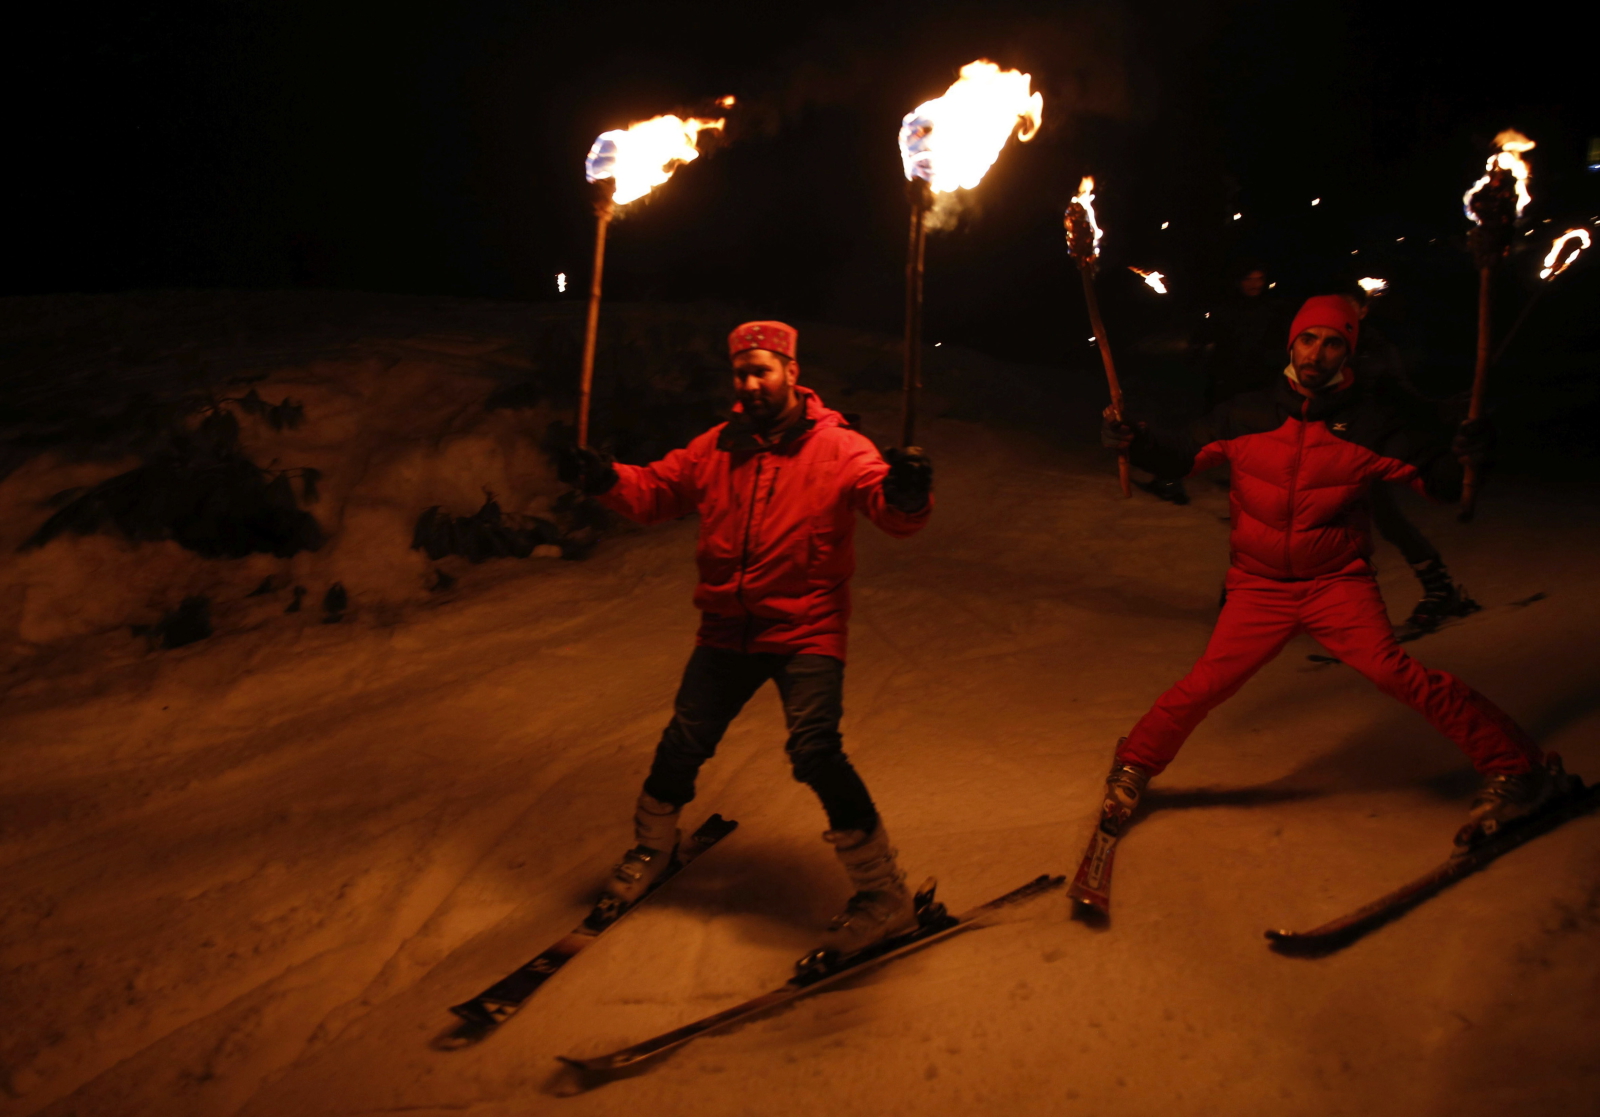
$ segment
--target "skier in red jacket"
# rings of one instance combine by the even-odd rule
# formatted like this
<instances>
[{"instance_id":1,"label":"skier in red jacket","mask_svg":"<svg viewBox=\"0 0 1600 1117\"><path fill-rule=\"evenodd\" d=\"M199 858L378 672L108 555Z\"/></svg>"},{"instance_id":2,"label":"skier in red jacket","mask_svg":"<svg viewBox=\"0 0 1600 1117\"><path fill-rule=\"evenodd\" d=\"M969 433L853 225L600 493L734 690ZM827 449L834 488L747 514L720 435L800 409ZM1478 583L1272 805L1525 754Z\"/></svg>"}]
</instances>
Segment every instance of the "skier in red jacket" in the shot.
<instances>
[{"instance_id":1,"label":"skier in red jacket","mask_svg":"<svg viewBox=\"0 0 1600 1117\"><path fill-rule=\"evenodd\" d=\"M912 535L929 520L932 466L919 449L889 450L886 457L809 389L798 385L797 331L781 322L757 321L738 326L728 337L736 402L733 417L647 467L613 463L588 448L573 448L562 461L562 476L615 511L646 524L699 513L697 606L703 614L697 640L635 812L635 847L626 852L605 887L621 903L635 902L669 864L678 845L678 814L694 796L696 775L744 704L770 679L778 688L789 731L787 750L795 777L817 792L830 822L824 839L832 844L856 891L843 912L830 923L821 947L844 956L917 926L911 897L870 794L843 750L839 727L857 512L896 538Z\"/></svg>"},{"instance_id":2,"label":"skier in red jacket","mask_svg":"<svg viewBox=\"0 0 1600 1117\"><path fill-rule=\"evenodd\" d=\"M1165 432L1105 417L1102 434L1107 447L1128 449L1133 462L1163 478L1181 477L1226 462L1230 465L1231 555L1223 608L1204 654L1187 675L1166 692L1118 745L1102 813L1102 829L1115 836L1126 823L1149 779L1163 771L1207 712L1234 694L1297 633L1308 632L1336 657L1421 714L1469 757L1484 780L1455 843L1463 852L1516 818L1530 814L1574 785L1554 754L1544 754L1528 735L1488 699L1448 673L1423 667L1397 644L1373 572L1366 496L1373 482L1407 483L1437 499L1454 500L1460 493L1463 458L1483 466L1492 440L1485 423L1463 424L1450 447L1409 425L1399 410L1362 384L1348 362L1358 339L1359 317L1351 300L1334 295L1308 299L1290 326L1288 367L1270 389L1237 395L1182 432Z\"/></svg>"}]
</instances>

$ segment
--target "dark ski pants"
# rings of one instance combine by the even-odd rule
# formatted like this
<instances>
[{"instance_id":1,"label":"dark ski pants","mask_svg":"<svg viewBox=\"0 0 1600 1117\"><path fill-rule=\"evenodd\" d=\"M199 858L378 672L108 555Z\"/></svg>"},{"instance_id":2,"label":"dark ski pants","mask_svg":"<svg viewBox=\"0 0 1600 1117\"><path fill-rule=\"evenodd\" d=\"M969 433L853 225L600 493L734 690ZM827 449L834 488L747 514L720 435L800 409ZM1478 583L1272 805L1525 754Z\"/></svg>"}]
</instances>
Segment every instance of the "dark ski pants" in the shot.
<instances>
[{"instance_id":1,"label":"dark ski pants","mask_svg":"<svg viewBox=\"0 0 1600 1117\"><path fill-rule=\"evenodd\" d=\"M1414 708L1467 755L1481 774L1519 774L1542 761L1541 751L1528 735L1492 702L1449 673L1428 669L1406 654L1395 639L1375 578L1362 568L1302 581L1277 581L1232 569L1228 571L1226 601L1204 654L1187 675L1158 699L1118 749L1118 758L1159 773L1171 762L1188 736L1212 709L1233 695L1296 634L1307 631L1333 655L1368 678L1384 692Z\"/></svg>"},{"instance_id":2,"label":"dark ski pants","mask_svg":"<svg viewBox=\"0 0 1600 1117\"><path fill-rule=\"evenodd\" d=\"M1441 559L1440 553L1400 509L1390 485L1381 482L1372 484L1369 493L1372 521L1381 536L1400 550L1406 562L1414 566Z\"/></svg>"},{"instance_id":3,"label":"dark ski pants","mask_svg":"<svg viewBox=\"0 0 1600 1117\"><path fill-rule=\"evenodd\" d=\"M878 815L868 791L843 750L839 724L842 716L843 662L827 655L744 653L698 645L689 659L675 700L674 715L661 738L644 791L655 799L681 806L694 798L698 769L712 757L729 724L761 686L771 679L779 691L789 734L786 749L796 779L810 786L822 802L831 829L873 831Z\"/></svg>"}]
</instances>

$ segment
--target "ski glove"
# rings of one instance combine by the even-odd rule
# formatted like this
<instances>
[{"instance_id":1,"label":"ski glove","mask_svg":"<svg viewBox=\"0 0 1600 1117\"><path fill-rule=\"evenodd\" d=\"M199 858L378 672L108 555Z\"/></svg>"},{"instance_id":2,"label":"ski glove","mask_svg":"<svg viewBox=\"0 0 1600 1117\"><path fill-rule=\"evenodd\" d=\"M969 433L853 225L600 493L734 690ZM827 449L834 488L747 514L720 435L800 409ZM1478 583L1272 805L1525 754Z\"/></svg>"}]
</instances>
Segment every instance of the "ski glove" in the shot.
<instances>
[{"instance_id":1,"label":"ski glove","mask_svg":"<svg viewBox=\"0 0 1600 1117\"><path fill-rule=\"evenodd\" d=\"M1130 423L1113 417L1112 408L1108 406L1102 414L1101 441L1105 448L1121 452L1127 450L1135 440L1148 426L1144 423Z\"/></svg>"},{"instance_id":2,"label":"ski glove","mask_svg":"<svg viewBox=\"0 0 1600 1117\"><path fill-rule=\"evenodd\" d=\"M890 467L882 483L884 498L892 506L903 513L914 514L922 511L927 505L932 486L933 468L930 460L919 447L891 448L883 453Z\"/></svg>"},{"instance_id":3,"label":"ski glove","mask_svg":"<svg viewBox=\"0 0 1600 1117\"><path fill-rule=\"evenodd\" d=\"M1453 455L1464 463L1469 463L1477 470L1481 470L1488 464L1497 440L1497 433L1491 422L1485 418L1463 421L1454 437L1451 448Z\"/></svg>"},{"instance_id":4,"label":"ski glove","mask_svg":"<svg viewBox=\"0 0 1600 1117\"><path fill-rule=\"evenodd\" d=\"M557 475L562 482L579 489L587 495L597 495L607 492L617 483L618 476L611 459L588 446L564 446L557 452Z\"/></svg>"}]
</instances>

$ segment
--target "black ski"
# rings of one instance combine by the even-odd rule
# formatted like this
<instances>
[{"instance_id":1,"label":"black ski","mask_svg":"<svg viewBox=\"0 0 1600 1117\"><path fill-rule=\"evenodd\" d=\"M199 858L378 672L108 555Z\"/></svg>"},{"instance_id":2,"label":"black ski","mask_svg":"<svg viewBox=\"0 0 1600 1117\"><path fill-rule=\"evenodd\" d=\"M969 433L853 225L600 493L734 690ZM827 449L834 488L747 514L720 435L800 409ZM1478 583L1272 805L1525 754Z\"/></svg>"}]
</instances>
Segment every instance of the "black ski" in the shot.
<instances>
[{"instance_id":1,"label":"black ski","mask_svg":"<svg viewBox=\"0 0 1600 1117\"><path fill-rule=\"evenodd\" d=\"M1397 642L1404 644L1416 641L1433 634L1454 628L1467 621L1495 614L1505 610L1518 610L1547 599L1547 593L1539 592L1521 599L1485 607L1480 606L1463 615L1449 617L1432 626L1420 627L1404 624L1395 626L1394 633ZM1327 666L1341 663L1338 658L1322 654L1309 654L1306 659L1319 666Z\"/></svg>"},{"instance_id":2,"label":"black ski","mask_svg":"<svg viewBox=\"0 0 1600 1117\"><path fill-rule=\"evenodd\" d=\"M726 1010L614 1052L590 1058L557 1057L578 1071L584 1087L598 1085L697 1038L793 1001L853 975L911 953L977 925L999 910L1034 898L1063 884L1065 877L1044 875L994 900L952 917L933 897L934 882L930 880L916 895L919 928L842 960L834 960L818 952L804 958L796 965L796 975L782 986Z\"/></svg>"},{"instance_id":3,"label":"black ski","mask_svg":"<svg viewBox=\"0 0 1600 1117\"><path fill-rule=\"evenodd\" d=\"M602 898L578 926L534 958L471 999L450 1008L462 1020L433 1041L435 1049L454 1050L482 1041L510 1017L550 978L626 914L635 909L676 874L734 830L739 824L714 813L681 845L676 858L644 896L631 905L624 905L610 897Z\"/></svg>"},{"instance_id":4,"label":"black ski","mask_svg":"<svg viewBox=\"0 0 1600 1117\"><path fill-rule=\"evenodd\" d=\"M1456 881L1470 875L1514 848L1600 806L1600 785L1585 787L1576 778L1573 791L1532 817L1510 825L1494 836L1464 853L1451 857L1432 871L1342 917L1306 931L1269 930L1264 933L1276 951L1291 955L1320 956L1342 948L1369 932L1393 920Z\"/></svg>"}]
</instances>

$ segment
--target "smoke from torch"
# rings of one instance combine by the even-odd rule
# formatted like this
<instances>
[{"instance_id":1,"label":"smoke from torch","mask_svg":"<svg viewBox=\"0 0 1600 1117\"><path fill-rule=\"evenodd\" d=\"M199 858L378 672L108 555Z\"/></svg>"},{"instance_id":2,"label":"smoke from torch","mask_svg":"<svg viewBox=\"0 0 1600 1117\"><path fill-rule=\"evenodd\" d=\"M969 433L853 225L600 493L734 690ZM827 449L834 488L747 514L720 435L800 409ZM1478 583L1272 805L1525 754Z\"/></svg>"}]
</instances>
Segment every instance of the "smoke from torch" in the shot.
<instances>
[{"instance_id":1,"label":"smoke from torch","mask_svg":"<svg viewBox=\"0 0 1600 1117\"><path fill-rule=\"evenodd\" d=\"M981 59L962 66L957 79L942 96L925 102L904 116L898 139L911 208L906 267L905 361L902 447L914 444L916 395L921 386L921 361L924 261L928 212L935 196L950 197L956 190L976 188L1014 133L1020 142L1031 140L1041 126L1043 94L1030 91L1031 76Z\"/></svg>"},{"instance_id":2,"label":"smoke from torch","mask_svg":"<svg viewBox=\"0 0 1600 1117\"><path fill-rule=\"evenodd\" d=\"M1111 401L1111 417L1118 422L1122 422L1124 401L1108 338L1100 312L1094 281L1103 231L1098 224L1094 209L1094 178L1087 175L1081 180L1078 193L1072 199L1066 211L1064 223L1069 250L1078 267L1091 324L1107 378ZM1123 450L1118 452L1118 471L1120 487L1124 498L1131 497L1132 488L1128 452Z\"/></svg>"},{"instance_id":3,"label":"smoke from torch","mask_svg":"<svg viewBox=\"0 0 1600 1117\"><path fill-rule=\"evenodd\" d=\"M647 196L653 189L667 182L678 168L699 158L698 137L703 130L723 130L724 119L679 118L675 115L663 115L620 129L605 131L594 142L585 160L586 179L595 189L596 238L583 351L578 418L578 444L588 445L589 418L607 228L617 208ZM723 108L732 106L732 96L717 101Z\"/></svg>"}]
</instances>

